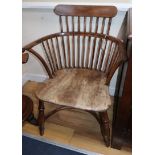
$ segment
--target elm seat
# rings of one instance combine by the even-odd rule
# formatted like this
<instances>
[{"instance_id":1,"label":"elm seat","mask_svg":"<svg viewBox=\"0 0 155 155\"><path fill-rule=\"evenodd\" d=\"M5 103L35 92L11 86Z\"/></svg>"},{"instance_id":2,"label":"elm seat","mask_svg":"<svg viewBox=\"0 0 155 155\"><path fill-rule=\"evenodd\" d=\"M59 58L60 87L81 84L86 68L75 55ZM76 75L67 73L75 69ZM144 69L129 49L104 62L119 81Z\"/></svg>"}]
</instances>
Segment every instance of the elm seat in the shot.
<instances>
[{"instance_id":1,"label":"elm seat","mask_svg":"<svg viewBox=\"0 0 155 155\"><path fill-rule=\"evenodd\" d=\"M56 72L56 76L52 79L48 80L43 88L42 88L36 92L37 97L42 100L48 102L60 105L73 107L76 108L87 110L104 111L108 109L111 104L111 101L108 90L108 86L104 84L106 80L103 73L98 71L86 69L62 69L64 70L59 70Z\"/></svg>"}]
</instances>

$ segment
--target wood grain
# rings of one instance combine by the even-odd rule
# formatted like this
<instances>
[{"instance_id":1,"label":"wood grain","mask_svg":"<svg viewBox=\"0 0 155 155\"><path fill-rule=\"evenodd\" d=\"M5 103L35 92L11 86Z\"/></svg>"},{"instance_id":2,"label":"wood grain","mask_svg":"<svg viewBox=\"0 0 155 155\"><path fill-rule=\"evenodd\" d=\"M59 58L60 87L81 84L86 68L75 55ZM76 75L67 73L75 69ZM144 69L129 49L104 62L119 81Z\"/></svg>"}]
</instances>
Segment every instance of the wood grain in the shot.
<instances>
[{"instance_id":1,"label":"wood grain","mask_svg":"<svg viewBox=\"0 0 155 155\"><path fill-rule=\"evenodd\" d=\"M110 17L114 17L117 13L117 8L114 6L99 6L83 5L57 5L54 10L54 11L57 15L70 16L86 16L91 17L89 16L93 17L91 16L100 17L105 17L109 18Z\"/></svg>"},{"instance_id":2,"label":"wood grain","mask_svg":"<svg viewBox=\"0 0 155 155\"><path fill-rule=\"evenodd\" d=\"M103 111L107 109L111 104L110 96L109 95L108 88L105 84L105 75L101 72L93 70L83 69L66 69L62 70L58 70L54 79L48 81L44 87L36 93L38 98L44 101L61 105L68 106L81 109L99 111Z\"/></svg>"}]
</instances>

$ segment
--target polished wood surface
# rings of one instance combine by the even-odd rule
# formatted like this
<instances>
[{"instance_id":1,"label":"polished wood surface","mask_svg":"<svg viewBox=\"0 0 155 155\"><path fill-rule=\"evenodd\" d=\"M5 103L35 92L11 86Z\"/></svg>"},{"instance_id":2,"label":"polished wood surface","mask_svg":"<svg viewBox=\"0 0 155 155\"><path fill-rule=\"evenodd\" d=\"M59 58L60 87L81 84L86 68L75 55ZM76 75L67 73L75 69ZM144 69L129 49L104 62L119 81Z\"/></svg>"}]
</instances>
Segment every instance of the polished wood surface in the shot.
<instances>
[{"instance_id":1,"label":"polished wood surface","mask_svg":"<svg viewBox=\"0 0 155 155\"><path fill-rule=\"evenodd\" d=\"M60 105L70 106L76 108L87 110L100 111L104 111L108 109L111 104L110 96L109 95L108 88L105 84L105 77L103 73L94 70L82 69L64 69L58 71L53 79L46 82L45 86L36 92L37 97L41 100L44 101L57 104Z\"/></svg>"},{"instance_id":2,"label":"polished wood surface","mask_svg":"<svg viewBox=\"0 0 155 155\"><path fill-rule=\"evenodd\" d=\"M114 17L117 13L117 8L114 6L99 6L83 5L57 5L54 10L54 11L57 15L68 16L83 16L92 17L90 16L95 17L93 16L98 17Z\"/></svg>"},{"instance_id":3,"label":"polished wood surface","mask_svg":"<svg viewBox=\"0 0 155 155\"><path fill-rule=\"evenodd\" d=\"M27 62L29 57L28 53L23 53L22 56L22 64L26 63Z\"/></svg>"}]
</instances>

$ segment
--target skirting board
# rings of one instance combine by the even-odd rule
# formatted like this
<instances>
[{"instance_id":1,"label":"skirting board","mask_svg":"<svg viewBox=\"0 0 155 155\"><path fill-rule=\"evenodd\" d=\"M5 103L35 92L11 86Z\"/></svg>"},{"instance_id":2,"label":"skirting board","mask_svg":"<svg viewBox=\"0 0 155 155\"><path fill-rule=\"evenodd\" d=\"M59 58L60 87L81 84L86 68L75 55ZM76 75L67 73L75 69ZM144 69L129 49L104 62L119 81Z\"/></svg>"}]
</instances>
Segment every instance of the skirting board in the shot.
<instances>
[{"instance_id":1,"label":"skirting board","mask_svg":"<svg viewBox=\"0 0 155 155\"><path fill-rule=\"evenodd\" d=\"M41 82L49 78L47 77L49 76L44 75L34 74L26 73L22 75L22 85L23 85L29 80L34 81ZM115 87L109 86L109 92L111 96L114 96L115 91Z\"/></svg>"}]
</instances>

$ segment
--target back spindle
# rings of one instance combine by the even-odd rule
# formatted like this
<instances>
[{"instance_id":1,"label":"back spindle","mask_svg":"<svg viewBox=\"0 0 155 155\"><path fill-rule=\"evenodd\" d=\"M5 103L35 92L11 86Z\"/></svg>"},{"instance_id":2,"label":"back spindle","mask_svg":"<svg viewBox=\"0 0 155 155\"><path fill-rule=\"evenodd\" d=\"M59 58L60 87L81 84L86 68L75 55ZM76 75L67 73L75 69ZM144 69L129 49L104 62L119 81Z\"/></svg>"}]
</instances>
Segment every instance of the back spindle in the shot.
<instances>
[{"instance_id":1,"label":"back spindle","mask_svg":"<svg viewBox=\"0 0 155 155\"><path fill-rule=\"evenodd\" d=\"M91 64L90 68L93 68L93 64L95 51L96 45L96 37L93 38L92 52L91 61L90 60ZM95 32L96 34L98 30L98 27L99 17L96 18Z\"/></svg>"},{"instance_id":2,"label":"back spindle","mask_svg":"<svg viewBox=\"0 0 155 155\"><path fill-rule=\"evenodd\" d=\"M84 61L85 47L85 35L84 35L82 39L82 45L81 58L81 67L84 67ZM84 19L83 23L84 23L83 27L84 26L83 28L85 34L86 33L86 17L82 18Z\"/></svg>"},{"instance_id":3,"label":"back spindle","mask_svg":"<svg viewBox=\"0 0 155 155\"><path fill-rule=\"evenodd\" d=\"M56 70L58 69L58 65L56 57L56 52L54 46L53 40L54 39L50 38L51 42L51 45L53 57L54 63Z\"/></svg>"},{"instance_id":4,"label":"back spindle","mask_svg":"<svg viewBox=\"0 0 155 155\"><path fill-rule=\"evenodd\" d=\"M62 67L62 63L60 53L60 49L58 39L58 37L56 37L56 49L57 53L56 51L57 54L57 58L59 66L59 69L63 68Z\"/></svg>"},{"instance_id":5,"label":"back spindle","mask_svg":"<svg viewBox=\"0 0 155 155\"><path fill-rule=\"evenodd\" d=\"M48 48L48 51L50 56L52 67L52 69L55 73L56 69L54 65L54 60L52 54L52 53L48 40L46 40L46 44Z\"/></svg>"},{"instance_id":6,"label":"back spindle","mask_svg":"<svg viewBox=\"0 0 155 155\"><path fill-rule=\"evenodd\" d=\"M87 69L89 66L88 67L89 63L90 49L90 44L91 38L89 35L87 43L87 47L86 60L85 65ZM92 23L93 17L90 17L89 26L89 33L93 32L92 31Z\"/></svg>"},{"instance_id":7,"label":"back spindle","mask_svg":"<svg viewBox=\"0 0 155 155\"><path fill-rule=\"evenodd\" d=\"M79 67L80 61L79 63L80 59L80 35L78 35L77 38L77 67ZM80 32L80 17L78 15L78 32Z\"/></svg>"},{"instance_id":8,"label":"back spindle","mask_svg":"<svg viewBox=\"0 0 155 155\"><path fill-rule=\"evenodd\" d=\"M72 33L73 31L72 38L72 66L75 67L75 38L74 33L75 29L74 20L74 16L72 16Z\"/></svg>"},{"instance_id":9,"label":"back spindle","mask_svg":"<svg viewBox=\"0 0 155 155\"><path fill-rule=\"evenodd\" d=\"M112 18L109 18L107 27L107 31L106 34L109 35L111 26Z\"/></svg>"},{"instance_id":10,"label":"back spindle","mask_svg":"<svg viewBox=\"0 0 155 155\"><path fill-rule=\"evenodd\" d=\"M46 57L51 70L52 74L54 73L54 70L49 56L47 48L46 49L45 45L43 41L42 44Z\"/></svg>"},{"instance_id":11,"label":"back spindle","mask_svg":"<svg viewBox=\"0 0 155 155\"><path fill-rule=\"evenodd\" d=\"M70 60L70 45L69 36L67 36L67 41L66 39L67 45L67 52L66 56L67 54L66 60L66 62L68 58L68 65L66 66L71 67ZM68 16L65 17L66 21L66 29L68 33L69 31L69 25L68 20Z\"/></svg>"}]
</instances>

